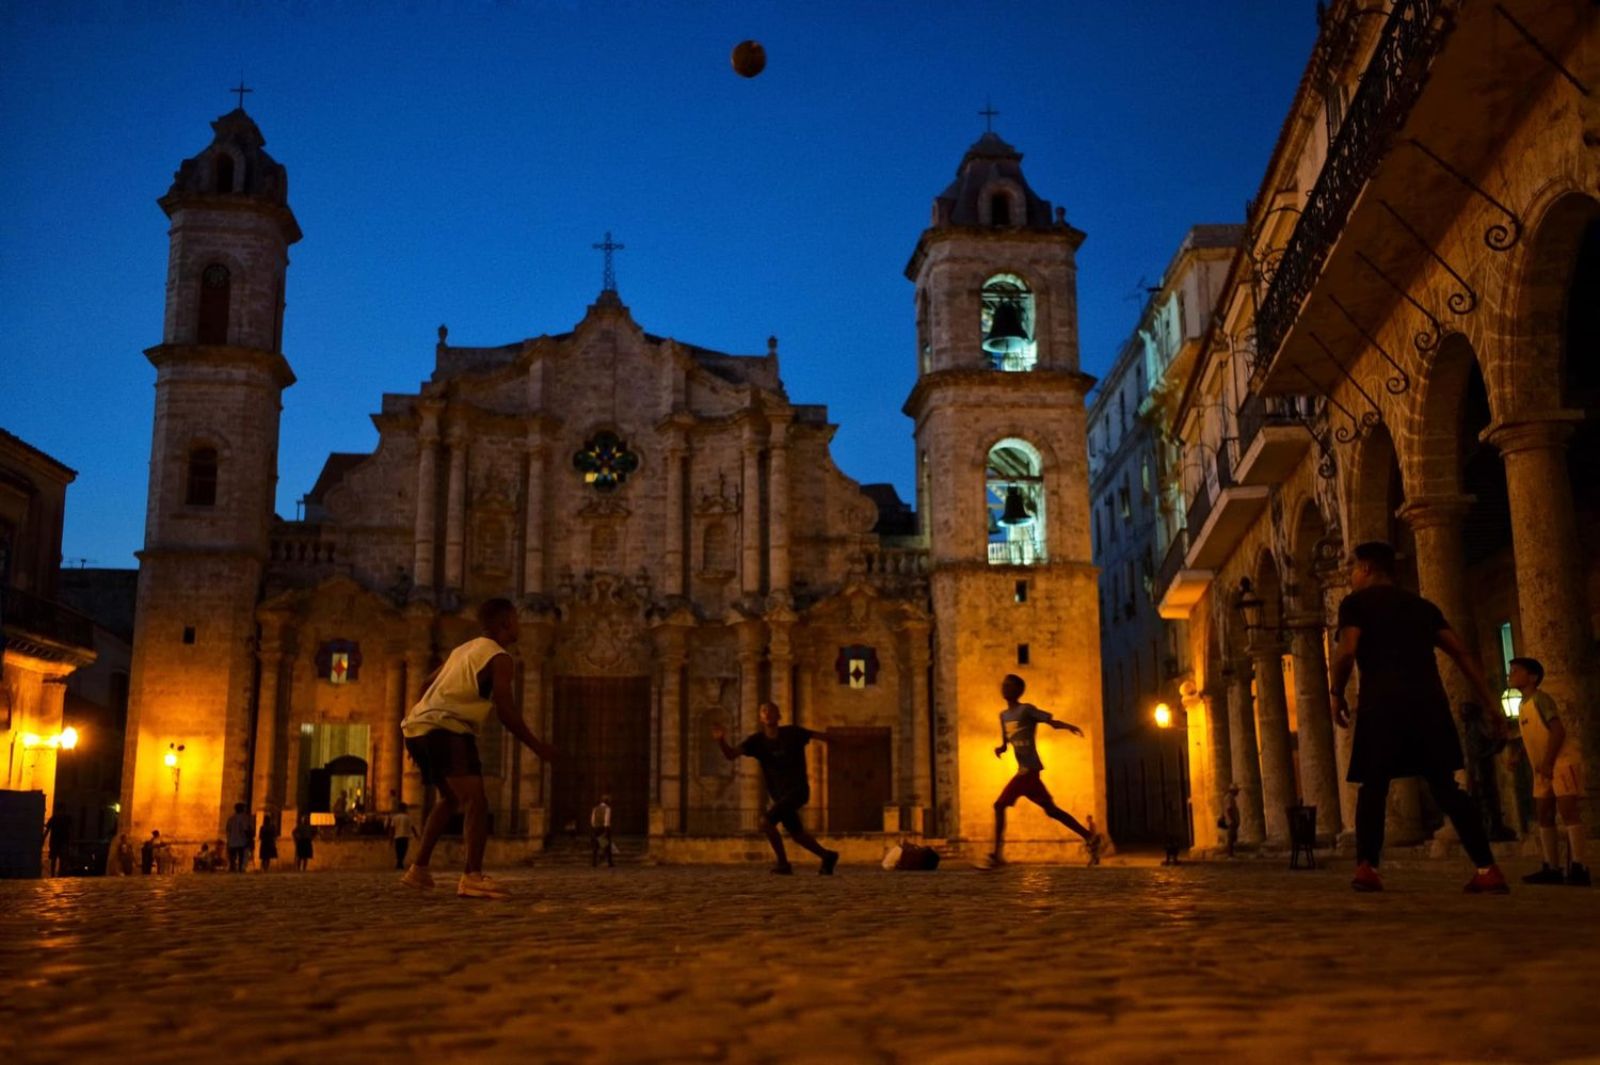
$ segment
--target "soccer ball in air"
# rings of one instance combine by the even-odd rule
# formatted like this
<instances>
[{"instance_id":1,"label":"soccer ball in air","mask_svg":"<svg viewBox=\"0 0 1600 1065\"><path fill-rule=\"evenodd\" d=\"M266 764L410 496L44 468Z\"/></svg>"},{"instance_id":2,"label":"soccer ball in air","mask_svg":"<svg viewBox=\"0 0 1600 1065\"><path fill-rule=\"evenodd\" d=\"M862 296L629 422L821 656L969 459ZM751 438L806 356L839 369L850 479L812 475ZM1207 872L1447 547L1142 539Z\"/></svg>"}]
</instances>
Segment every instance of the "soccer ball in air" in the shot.
<instances>
[{"instance_id":1,"label":"soccer ball in air","mask_svg":"<svg viewBox=\"0 0 1600 1065\"><path fill-rule=\"evenodd\" d=\"M731 57L732 66L736 73L745 78L752 78L758 75L764 70L766 63L766 56L764 48L759 42L752 40L744 40L734 47Z\"/></svg>"}]
</instances>

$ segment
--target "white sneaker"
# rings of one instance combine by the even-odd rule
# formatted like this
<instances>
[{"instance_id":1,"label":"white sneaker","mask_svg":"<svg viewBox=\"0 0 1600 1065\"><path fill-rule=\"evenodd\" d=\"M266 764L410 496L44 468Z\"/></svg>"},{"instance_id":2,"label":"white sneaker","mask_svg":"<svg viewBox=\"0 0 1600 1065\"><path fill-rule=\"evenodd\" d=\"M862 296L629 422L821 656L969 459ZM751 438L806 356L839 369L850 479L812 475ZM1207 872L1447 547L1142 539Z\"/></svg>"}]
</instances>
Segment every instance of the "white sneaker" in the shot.
<instances>
[{"instance_id":1,"label":"white sneaker","mask_svg":"<svg viewBox=\"0 0 1600 1065\"><path fill-rule=\"evenodd\" d=\"M401 879L402 885L421 890L431 889L434 885L434 881L429 870L425 867L412 865L405 873Z\"/></svg>"},{"instance_id":2,"label":"white sneaker","mask_svg":"<svg viewBox=\"0 0 1600 1065\"><path fill-rule=\"evenodd\" d=\"M458 897L494 900L505 900L511 897L510 892L490 877L481 873L464 873L459 880L457 892Z\"/></svg>"}]
</instances>

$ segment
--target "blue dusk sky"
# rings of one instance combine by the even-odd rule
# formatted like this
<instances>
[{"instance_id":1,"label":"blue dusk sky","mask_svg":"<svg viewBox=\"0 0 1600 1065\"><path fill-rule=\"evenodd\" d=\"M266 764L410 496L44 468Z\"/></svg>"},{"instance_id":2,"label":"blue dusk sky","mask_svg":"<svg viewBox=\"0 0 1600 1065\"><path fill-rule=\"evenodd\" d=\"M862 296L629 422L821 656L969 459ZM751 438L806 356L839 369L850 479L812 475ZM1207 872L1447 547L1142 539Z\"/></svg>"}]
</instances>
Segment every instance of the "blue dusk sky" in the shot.
<instances>
[{"instance_id":1,"label":"blue dusk sky","mask_svg":"<svg viewBox=\"0 0 1600 1065\"><path fill-rule=\"evenodd\" d=\"M204 149L241 73L254 91L244 103L290 177L290 201L306 236L291 251L284 347L299 382L284 395L278 513L292 518L330 451L371 451L381 392L414 392L431 372L438 324L462 345L495 345L572 328L601 286L597 242L608 229L626 246L616 265L620 294L644 329L722 351L755 354L776 334L790 398L830 407L838 466L861 482L890 481L911 496L911 424L899 411L914 379L913 290L902 272L937 194L985 125L977 111L993 101L995 130L1024 153L1028 182L1089 236L1078 257L1082 362L1090 373L1104 372L1188 225L1239 220L1258 183L1316 33L1312 0L1123 3L925 0L918 2L565 2L457 0L251 2L0 0L0 425L80 472L69 494L63 555L95 565L130 566L142 541L155 374L141 350L160 342L167 253L166 220L157 205L180 161ZM729 49L745 37L764 42L769 68L751 81L730 71Z\"/></svg>"}]
</instances>

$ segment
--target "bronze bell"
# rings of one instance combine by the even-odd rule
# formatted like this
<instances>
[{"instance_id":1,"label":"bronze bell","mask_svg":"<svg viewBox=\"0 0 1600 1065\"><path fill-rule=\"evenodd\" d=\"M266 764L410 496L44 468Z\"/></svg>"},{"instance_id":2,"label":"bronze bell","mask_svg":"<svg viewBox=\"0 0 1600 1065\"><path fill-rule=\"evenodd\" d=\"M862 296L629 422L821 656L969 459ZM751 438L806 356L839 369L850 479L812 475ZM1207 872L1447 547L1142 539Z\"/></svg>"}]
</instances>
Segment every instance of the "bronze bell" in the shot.
<instances>
[{"instance_id":1,"label":"bronze bell","mask_svg":"<svg viewBox=\"0 0 1600 1065\"><path fill-rule=\"evenodd\" d=\"M1000 519L1002 524L1008 526L1020 526L1027 525L1033 522L1035 516L1029 511L1020 487L1012 485L1007 488L1004 509Z\"/></svg>"},{"instance_id":2,"label":"bronze bell","mask_svg":"<svg viewBox=\"0 0 1600 1065\"><path fill-rule=\"evenodd\" d=\"M984 350L994 354L1005 355L1020 353L1026 346L1029 338L1023 326L1021 308L1015 300L1006 299L1001 301L995 306L989 332L981 344Z\"/></svg>"}]
</instances>

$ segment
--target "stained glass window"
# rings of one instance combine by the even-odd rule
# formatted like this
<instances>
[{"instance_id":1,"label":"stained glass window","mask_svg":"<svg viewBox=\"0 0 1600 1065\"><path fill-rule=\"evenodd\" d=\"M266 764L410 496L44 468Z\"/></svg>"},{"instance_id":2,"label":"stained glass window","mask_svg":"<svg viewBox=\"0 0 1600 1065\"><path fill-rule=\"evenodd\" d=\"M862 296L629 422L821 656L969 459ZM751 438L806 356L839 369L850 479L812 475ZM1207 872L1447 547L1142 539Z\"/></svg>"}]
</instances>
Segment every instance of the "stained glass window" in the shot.
<instances>
[{"instance_id":1,"label":"stained glass window","mask_svg":"<svg viewBox=\"0 0 1600 1065\"><path fill-rule=\"evenodd\" d=\"M573 457L573 466L582 473L586 483L603 492L609 492L623 483L628 475L638 468L638 456L629 449L626 442L610 431L602 431L595 434Z\"/></svg>"},{"instance_id":2,"label":"stained glass window","mask_svg":"<svg viewBox=\"0 0 1600 1065\"><path fill-rule=\"evenodd\" d=\"M358 681L362 659L359 642L344 639L334 639L321 644L316 657L316 664L319 677L333 684L344 684Z\"/></svg>"}]
</instances>

